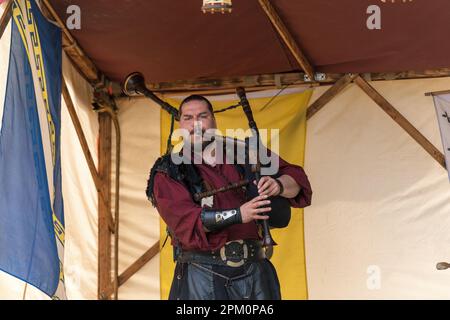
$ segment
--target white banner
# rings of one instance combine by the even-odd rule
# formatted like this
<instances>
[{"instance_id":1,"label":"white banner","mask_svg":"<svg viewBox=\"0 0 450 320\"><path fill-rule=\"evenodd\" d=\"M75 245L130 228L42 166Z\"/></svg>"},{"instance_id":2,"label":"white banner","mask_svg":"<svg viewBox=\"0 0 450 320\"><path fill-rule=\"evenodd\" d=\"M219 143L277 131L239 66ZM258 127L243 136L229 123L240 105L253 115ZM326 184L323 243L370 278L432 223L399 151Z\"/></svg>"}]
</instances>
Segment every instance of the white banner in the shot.
<instances>
[{"instance_id":1,"label":"white banner","mask_svg":"<svg viewBox=\"0 0 450 320\"><path fill-rule=\"evenodd\" d=\"M446 161L447 170L449 173L449 181L450 179L450 169L449 171L450 165L450 94L444 94L440 95L433 96L440 130L443 149Z\"/></svg>"}]
</instances>

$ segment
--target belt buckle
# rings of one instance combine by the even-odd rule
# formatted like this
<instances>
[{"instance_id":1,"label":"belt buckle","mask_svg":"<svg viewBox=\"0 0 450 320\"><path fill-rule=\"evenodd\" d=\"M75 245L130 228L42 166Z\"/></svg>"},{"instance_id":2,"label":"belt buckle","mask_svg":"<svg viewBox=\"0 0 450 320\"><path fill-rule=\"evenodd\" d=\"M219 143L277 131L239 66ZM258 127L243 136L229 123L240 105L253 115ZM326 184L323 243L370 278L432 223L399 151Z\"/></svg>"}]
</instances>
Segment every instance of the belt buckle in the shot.
<instances>
[{"instance_id":1,"label":"belt buckle","mask_svg":"<svg viewBox=\"0 0 450 320\"><path fill-rule=\"evenodd\" d=\"M220 249L220 253L221 259L225 262L227 266L234 267L238 267L243 265L248 257L248 247L246 243L242 240L236 240L228 242ZM228 258L231 256L235 256L239 254L242 258L240 260Z\"/></svg>"}]
</instances>

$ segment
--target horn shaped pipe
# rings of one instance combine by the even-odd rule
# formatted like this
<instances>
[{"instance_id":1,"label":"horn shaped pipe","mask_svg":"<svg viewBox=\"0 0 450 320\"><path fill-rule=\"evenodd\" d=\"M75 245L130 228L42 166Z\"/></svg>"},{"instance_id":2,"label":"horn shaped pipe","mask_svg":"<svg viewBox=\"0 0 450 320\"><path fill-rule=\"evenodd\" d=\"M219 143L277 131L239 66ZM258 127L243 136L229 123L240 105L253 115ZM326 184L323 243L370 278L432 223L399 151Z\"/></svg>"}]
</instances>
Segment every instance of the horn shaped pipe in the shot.
<instances>
[{"instance_id":1,"label":"horn shaped pipe","mask_svg":"<svg viewBox=\"0 0 450 320\"><path fill-rule=\"evenodd\" d=\"M142 73L137 72L133 72L127 76L123 84L122 89L124 93L128 96L132 96L138 94L142 94L153 101L159 105L166 111L173 116L177 120L179 120L178 111L177 109L168 103L162 100L146 87L145 83L145 79Z\"/></svg>"}]
</instances>

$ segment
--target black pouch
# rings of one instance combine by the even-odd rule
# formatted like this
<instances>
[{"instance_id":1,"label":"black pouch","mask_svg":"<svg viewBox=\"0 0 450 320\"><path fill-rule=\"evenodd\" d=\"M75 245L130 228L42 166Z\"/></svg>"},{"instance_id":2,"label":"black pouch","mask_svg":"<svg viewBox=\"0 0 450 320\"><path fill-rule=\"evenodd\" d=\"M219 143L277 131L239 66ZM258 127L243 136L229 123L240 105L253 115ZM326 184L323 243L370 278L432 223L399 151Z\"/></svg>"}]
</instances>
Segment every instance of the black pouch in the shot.
<instances>
[{"instance_id":1,"label":"black pouch","mask_svg":"<svg viewBox=\"0 0 450 320\"><path fill-rule=\"evenodd\" d=\"M270 227L275 228L282 228L287 227L290 221L291 215L291 207L288 199L280 196L276 196L274 197L270 197L271 203L270 205L272 209L269 215L268 223ZM245 167L245 176L250 182L247 188L247 193L250 200L258 195L257 186L253 182L255 179L254 173L251 170L251 166L247 165ZM278 177L277 174L274 178Z\"/></svg>"}]
</instances>

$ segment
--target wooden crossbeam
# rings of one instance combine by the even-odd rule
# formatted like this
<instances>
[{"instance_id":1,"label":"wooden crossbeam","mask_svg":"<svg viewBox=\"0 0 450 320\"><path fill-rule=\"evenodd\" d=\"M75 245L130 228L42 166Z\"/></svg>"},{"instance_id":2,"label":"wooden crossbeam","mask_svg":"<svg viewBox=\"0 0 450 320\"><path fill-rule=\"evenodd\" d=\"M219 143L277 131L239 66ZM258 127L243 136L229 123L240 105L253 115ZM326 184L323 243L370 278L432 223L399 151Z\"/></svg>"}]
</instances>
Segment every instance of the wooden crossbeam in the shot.
<instances>
[{"instance_id":1,"label":"wooden crossbeam","mask_svg":"<svg viewBox=\"0 0 450 320\"><path fill-rule=\"evenodd\" d=\"M215 90L220 89L225 90L227 89L235 91L235 87L243 87L247 88L256 87L276 87L293 84L301 84L312 83L304 81L304 73L300 73L295 73L267 74L248 76L225 77L219 78L209 78L199 79L183 80L171 82L147 83L146 86L151 90L155 92L180 92L202 90ZM329 82L334 82L334 79L328 79Z\"/></svg>"},{"instance_id":2,"label":"wooden crossbeam","mask_svg":"<svg viewBox=\"0 0 450 320\"><path fill-rule=\"evenodd\" d=\"M13 0L8 0L6 3L6 5L3 13L0 19L0 40L11 18L11 11Z\"/></svg>"},{"instance_id":3,"label":"wooden crossbeam","mask_svg":"<svg viewBox=\"0 0 450 320\"><path fill-rule=\"evenodd\" d=\"M444 155L424 136L402 115L378 92L365 80L359 76L354 79L354 81L375 103L379 106L417 142L443 167L446 168L445 159Z\"/></svg>"},{"instance_id":4,"label":"wooden crossbeam","mask_svg":"<svg viewBox=\"0 0 450 320\"><path fill-rule=\"evenodd\" d=\"M159 253L160 250L159 245L159 241L158 241L151 247L139 258L130 266L119 276L118 285L121 286L137 272L148 262L155 256ZM108 297L113 294L113 283L110 287L105 293Z\"/></svg>"},{"instance_id":5,"label":"wooden crossbeam","mask_svg":"<svg viewBox=\"0 0 450 320\"><path fill-rule=\"evenodd\" d=\"M330 101L337 95L350 83L357 77L357 74L346 74L324 93L312 104L308 107L306 117L307 121L316 113L326 104Z\"/></svg>"},{"instance_id":6,"label":"wooden crossbeam","mask_svg":"<svg viewBox=\"0 0 450 320\"><path fill-rule=\"evenodd\" d=\"M260 5L274 26L281 37L300 66L306 73L311 80L314 81L314 72L313 68L303 53L280 17L272 5L269 0L258 0Z\"/></svg>"},{"instance_id":7,"label":"wooden crossbeam","mask_svg":"<svg viewBox=\"0 0 450 320\"><path fill-rule=\"evenodd\" d=\"M147 83L147 87L154 92L176 93L177 92L205 92L215 90L233 90L237 87L253 88L254 90L271 89L289 85L314 85L309 81L305 81L305 74L302 72L288 72L290 73L268 74L215 78L188 79L171 82ZM444 77L450 77L450 68L442 68L431 70L402 72L394 73L375 73L367 74L371 81L398 80L431 78ZM324 79L313 84L327 85L335 83L341 79L346 74L340 73L334 73L330 74L324 74Z\"/></svg>"}]
</instances>

